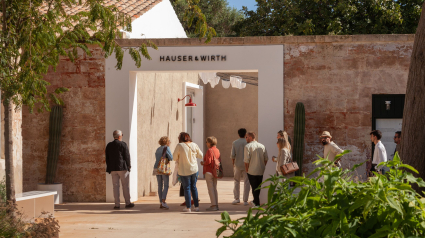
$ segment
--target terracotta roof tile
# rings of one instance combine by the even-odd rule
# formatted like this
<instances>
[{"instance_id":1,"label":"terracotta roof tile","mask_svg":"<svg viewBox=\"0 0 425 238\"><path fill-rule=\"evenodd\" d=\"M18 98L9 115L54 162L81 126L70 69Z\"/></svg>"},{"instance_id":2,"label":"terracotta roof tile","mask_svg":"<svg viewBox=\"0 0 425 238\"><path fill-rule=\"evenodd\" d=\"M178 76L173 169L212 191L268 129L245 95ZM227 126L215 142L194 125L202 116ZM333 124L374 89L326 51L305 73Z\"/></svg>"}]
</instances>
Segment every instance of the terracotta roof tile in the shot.
<instances>
[{"instance_id":1,"label":"terracotta roof tile","mask_svg":"<svg viewBox=\"0 0 425 238\"><path fill-rule=\"evenodd\" d=\"M122 12L127 14L134 20L136 19L145 13L149 10L154 6L163 1L161 0L106 0L103 5L105 6L109 6L114 5ZM87 11L88 9L87 7L83 6L76 6L72 8L65 7L65 11L69 14L75 14L81 11ZM47 6L45 6L40 10L44 13L48 12L47 11Z\"/></svg>"}]
</instances>

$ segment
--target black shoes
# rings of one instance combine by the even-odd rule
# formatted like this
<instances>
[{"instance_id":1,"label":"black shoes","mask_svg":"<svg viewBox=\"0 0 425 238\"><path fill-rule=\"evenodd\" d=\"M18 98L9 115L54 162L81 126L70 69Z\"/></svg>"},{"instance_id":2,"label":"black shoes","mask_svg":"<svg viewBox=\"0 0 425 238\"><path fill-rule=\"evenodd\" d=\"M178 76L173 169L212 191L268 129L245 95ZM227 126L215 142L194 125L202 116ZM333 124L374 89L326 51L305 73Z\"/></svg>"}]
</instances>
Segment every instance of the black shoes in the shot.
<instances>
[{"instance_id":1,"label":"black shoes","mask_svg":"<svg viewBox=\"0 0 425 238\"><path fill-rule=\"evenodd\" d=\"M121 208L118 206L114 206L114 208L112 209L118 210Z\"/></svg>"},{"instance_id":2,"label":"black shoes","mask_svg":"<svg viewBox=\"0 0 425 238\"><path fill-rule=\"evenodd\" d=\"M126 204L125 208L132 208L136 205L133 203L131 203L127 205Z\"/></svg>"}]
</instances>

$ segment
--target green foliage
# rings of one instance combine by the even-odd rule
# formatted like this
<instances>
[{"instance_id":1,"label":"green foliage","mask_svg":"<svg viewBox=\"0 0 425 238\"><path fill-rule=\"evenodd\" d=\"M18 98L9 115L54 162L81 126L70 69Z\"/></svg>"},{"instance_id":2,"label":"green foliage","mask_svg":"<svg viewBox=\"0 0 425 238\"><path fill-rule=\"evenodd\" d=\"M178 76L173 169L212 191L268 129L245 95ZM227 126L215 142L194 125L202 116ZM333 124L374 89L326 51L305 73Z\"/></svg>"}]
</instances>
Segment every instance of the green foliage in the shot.
<instances>
[{"instance_id":1,"label":"green foliage","mask_svg":"<svg viewBox=\"0 0 425 238\"><path fill-rule=\"evenodd\" d=\"M234 29L238 36L273 36L296 35L325 35L332 34L343 35L366 34L415 34L420 16L423 0L257 0L257 7L256 11L249 11L244 7L245 19L235 25Z\"/></svg>"},{"instance_id":2,"label":"green foliage","mask_svg":"<svg viewBox=\"0 0 425 238\"><path fill-rule=\"evenodd\" d=\"M318 178L296 176L282 183L282 177L273 177L269 179L270 183L267 203L256 209L250 209L246 217L236 220L232 220L227 212L222 213L220 222L223 226L217 230L217 236L227 229L234 233L229 237L345 237L425 237L425 199L418 194L412 189L411 184L416 184L424 188L425 182L420 178L416 178L404 168L417 172L414 168L401 162L397 153L392 161L380 164L392 168L387 174L383 175L375 173L376 177L371 177L365 182L359 181L354 175L355 169L363 164L359 164L348 170L342 170L333 166L333 162L319 157L315 163L321 165L309 175L319 172ZM297 184L294 188L288 189L288 184L291 180ZM334 159L336 159L350 151L345 151ZM299 194L293 194L294 190L299 190Z\"/></svg>"},{"instance_id":3,"label":"green foliage","mask_svg":"<svg viewBox=\"0 0 425 238\"><path fill-rule=\"evenodd\" d=\"M296 173L298 175L302 175L302 169L304 154L304 147L305 125L305 111L304 104L300 102L299 101L296 105L295 111L294 128L294 139L293 156L294 160L298 163L299 169Z\"/></svg>"},{"instance_id":4,"label":"green foliage","mask_svg":"<svg viewBox=\"0 0 425 238\"><path fill-rule=\"evenodd\" d=\"M4 177L0 182L0 204L3 203L7 202L6 201L6 182Z\"/></svg>"},{"instance_id":5,"label":"green foliage","mask_svg":"<svg viewBox=\"0 0 425 238\"><path fill-rule=\"evenodd\" d=\"M207 0L203 1L200 1L198 5L204 15L206 20L210 26L214 28L216 32L219 37L235 36L235 31L232 30L232 27L239 21L243 20L244 16L242 12L236 9L229 6L227 0ZM187 9L188 1L186 0L173 0L172 3L176 13L186 32L189 37L198 37L198 35L195 31L195 26L190 22L196 21L196 17L192 18L185 16L185 9Z\"/></svg>"},{"instance_id":6,"label":"green foliage","mask_svg":"<svg viewBox=\"0 0 425 238\"><path fill-rule=\"evenodd\" d=\"M47 162L46 175L46 179L45 184L53 184L56 176L57 167L57 163L59 158L60 147L60 143L62 128L63 114L63 110L62 106L57 105L52 107L50 114L49 125L49 134L48 151Z\"/></svg>"},{"instance_id":7,"label":"green foliage","mask_svg":"<svg viewBox=\"0 0 425 238\"><path fill-rule=\"evenodd\" d=\"M34 222L28 223L22 213L18 210L16 205L3 203L0 203L0 237L8 238L11 237L15 238L32 237L36 238L53 237L58 237L60 228L58 220L53 217L52 215L42 211L41 219L36 218Z\"/></svg>"},{"instance_id":8,"label":"green foliage","mask_svg":"<svg viewBox=\"0 0 425 238\"><path fill-rule=\"evenodd\" d=\"M0 86L3 99L7 104L11 99L18 108L27 104L31 112L37 104L39 111L50 110L49 99L58 104L63 104L57 95L66 92L67 88L57 88L52 94L48 94L49 83L42 78L48 71L55 70L61 58L69 58L72 63L83 53L91 55L88 45L97 45L102 49L105 57L115 54L117 61L116 68L121 70L124 53L128 51L137 66L141 66L142 58L151 59L146 47L157 48L152 42L147 41L138 48L123 48L115 41L123 36L121 30L131 31L131 17L121 12L113 5L105 4L105 0L84 0L1 0L0 9L1 14L0 21L0 74ZM214 30L208 26L197 4L199 0L188 1L186 15L198 17L197 28L200 37L207 37L208 42L214 35ZM71 8L80 10L69 14L66 10Z\"/></svg>"}]
</instances>

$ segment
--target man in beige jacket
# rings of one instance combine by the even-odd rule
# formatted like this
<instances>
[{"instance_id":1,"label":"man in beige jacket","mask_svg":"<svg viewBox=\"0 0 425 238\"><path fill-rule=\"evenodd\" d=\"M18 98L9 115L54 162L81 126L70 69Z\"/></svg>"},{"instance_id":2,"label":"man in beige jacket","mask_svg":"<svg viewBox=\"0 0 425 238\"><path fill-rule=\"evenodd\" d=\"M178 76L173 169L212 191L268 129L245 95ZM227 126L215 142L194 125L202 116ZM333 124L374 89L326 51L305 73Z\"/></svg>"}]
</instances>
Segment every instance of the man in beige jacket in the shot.
<instances>
[{"instance_id":1,"label":"man in beige jacket","mask_svg":"<svg viewBox=\"0 0 425 238\"><path fill-rule=\"evenodd\" d=\"M322 135L320 136L321 140L322 145L323 143L324 149L324 158L326 158L331 161L334 161L334 160L336 156L337 155L343 152L343 150L336 145L332 140L331 142L332 137L330 133L327 131L323 131ZM340 160L339 158L337 161L335 161L335 166L340 167L341 167Z\"/></svg>"}]
</instances>

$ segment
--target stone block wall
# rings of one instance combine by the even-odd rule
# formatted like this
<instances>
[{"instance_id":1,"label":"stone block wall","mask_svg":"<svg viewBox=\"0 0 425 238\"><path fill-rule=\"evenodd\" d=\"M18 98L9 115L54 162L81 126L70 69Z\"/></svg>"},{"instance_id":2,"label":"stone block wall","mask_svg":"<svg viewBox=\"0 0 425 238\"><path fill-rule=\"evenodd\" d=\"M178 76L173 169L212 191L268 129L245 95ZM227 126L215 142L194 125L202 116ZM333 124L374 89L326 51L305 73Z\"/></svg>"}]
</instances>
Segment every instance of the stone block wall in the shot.
<instances>
[{"instance_id":1,"label":"stone block wall","mask_svg":"<svg viewBox=\"0 0 425 238\"><path fill-rule=\"evenodd\" d=\"M284 69L285 129L293 138L294 111L297 102L303 102L306 110L306 134L305 139L304 172L306 173L314 169L313 161L317 158L316 154L323 156L323 147L319 141L319 137L322 131L327 130L331 133L335 142L343 149L353 150L350 154L345 156L342 160L343 167L348 167L371 158L371 143L369 133L372 127L372 94L405 94L413 41L391 42L342 42L285 44ZM366 173L366 166L358 168L358 175L365 179Z\"/></svg>"},{"instance_id":2,"label":"stone block wall","mask_svg":"<svg viewBox=\"0 0 425 238\"><path fill-rule=\"evenodd\" d=\"M51 84L48 88L49 92L58 87L65 87L70 90L62 95L65 102L61 144L56 179L56 183L63 183L63 194L65 202L100 202L105 201L106 191L105 170L106 170L104 154L105 144L105 60L100 48L94 46L90 48L93 55L89 56L80 51L80 58L74 63L62 58L55 71L50 70L44 79ZM36 190L37 184L45 181L48 142L49 112L29 114L28 108L24 108L22 129L23 139L23 162L24 191Z\"/></svg>"}]
</instances>

